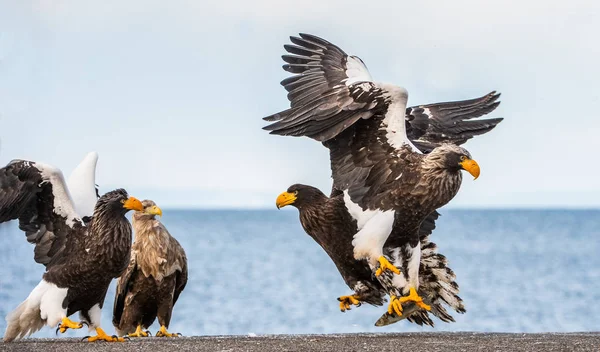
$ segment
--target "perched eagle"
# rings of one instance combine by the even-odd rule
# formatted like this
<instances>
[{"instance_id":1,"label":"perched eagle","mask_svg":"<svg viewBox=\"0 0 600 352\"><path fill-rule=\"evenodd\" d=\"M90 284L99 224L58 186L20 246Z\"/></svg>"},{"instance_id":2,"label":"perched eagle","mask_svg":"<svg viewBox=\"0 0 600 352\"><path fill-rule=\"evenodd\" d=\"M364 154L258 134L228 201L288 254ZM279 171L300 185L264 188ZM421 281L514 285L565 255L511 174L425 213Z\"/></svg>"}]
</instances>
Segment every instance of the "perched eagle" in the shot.
<instances>
[{"instance_id":1,"label":"perched eagle","mask_svg":"<svg viewBox=\"0 0 600 352\"><path fill-rule=\"evenodd\" d=\"M352 239L358 230L357 223L349 213L342 195L328 197L315 187L295 183L277 197L276 204L279 209L290 204L298 209L301 224L304 229L329 255L349 288L353 290L354 294L339 297L341 311L349 310L352 305L359 305L364 302L375 305L382 305L387 291L373 275L366 260L356 260L353 255ZM419 233L421 252L419 275L420 284L419 293L423 298L424 303L431 307L431 313L444 322L454 322L453 318L446 310L442 304L446 304L459 313L464 313L465 309L462 301L458 294L459 289L453 271L448 267L446 258L437 252L437 245L429 240L429 236L435 227L435 221L440 214L433 211L421 225ZM387 325L405 318L420 325L434 325L427 311L417 310L417 304L412 304L399 316L386 314L377 322L378 326Z\"/></svg>"},{"instance_id":2,"label":"perched eagle","mask_svg":"<svg viewBox=\"0 0 600 352\"><path fill-rule=\"evenodd\" d=\"M430 309L418 294L421 250L419 232L422 222L438 208L448 203L458 193L462 180L461 170L465 170L477 178L480 172L479 167L466 150L458 146L473 136L491 131L502 119L468 120L492 111L497 105L495 93L469 101L434 104L407 109L408 92L402 87L374 82L362 60L354 56L349 56L337 46L315 36L300 33L300 37L291 37L292 45L285 45L285 49L292 55L283 55L285 70L295 75L281 82L289 93L290 109L264 118L272 123L264 128L273 134L309 137L322 142L329 149L333 182L332 197L341 194L347 210L356 223L357 231L352 240L354 258L358 260L367 260L369 266L392 297L387 311L401 316L404 302L415 302L425 309Z\"/></svg>"},{"instance_id":3,"label":"perched eagle","mask_svg":"<svg viewBox=\"0 0 600 352\"><path fill-rule=\"evenodd\" d=\"M26 233L27 240L34 245L35 260L47 267L40 283L35 287L26 300L7 316L7 327L4 337L4 342L27 336L41 329L43 325L56 326L63 333L68 329L80 329L84 324L71 321L68 317L79 311L81 320L96 331L97 336L88 337L88 341L124 341L113 336L107 335L100 327L101 310L110 282L121 275L129 260L132 235L131 226L125 215L129 210L143 210L142 203L122 189L114 190L100 197L95 206L93 216L89 223L85 223L77 213L61 171L51 166L29 161L15 160L0 170L0 223L18 219L20 229Z\"/></svg>"},{"instance_id":4,"label":"perched eagle","mask_svg":"<svg viewBox=\"0 0 600 352\"><path fill-rule=\"evenodd\" d=\"M155 336L166 337L175 337L180 334L167 332L171 318L173 308L185 286L188 278L187 259L184 250L176 239L172 237L165 227L155 216L162 216L162 210L152 200L143 200L143 210L134 212L133 223L135 237L129 265L118 281L113 314L113 324L121 337L126 334L130 337L146 337L150 334L145 331L157 317L161 327Z\"/></svg>"}]
</instances>

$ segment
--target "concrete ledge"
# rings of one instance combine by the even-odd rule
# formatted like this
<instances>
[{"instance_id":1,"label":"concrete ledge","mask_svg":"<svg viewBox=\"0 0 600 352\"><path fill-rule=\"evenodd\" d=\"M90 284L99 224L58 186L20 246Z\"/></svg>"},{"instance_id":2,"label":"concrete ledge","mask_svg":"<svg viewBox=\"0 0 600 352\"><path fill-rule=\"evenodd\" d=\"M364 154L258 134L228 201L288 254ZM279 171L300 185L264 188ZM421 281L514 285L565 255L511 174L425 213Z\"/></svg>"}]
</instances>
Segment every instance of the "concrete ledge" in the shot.
<instances>
[{"instance_id":1,"label":"concrete ledge","mask_svg":"<svg viewBox=\"0 0 600 352\"><path fill-rule=\"evenodd\" d=\"M109 351L145 351L156 352L179 351L344 351L431 351L435 352L482 351L600 351L600 333L556 333L534 334L474 333L417 333L395 334L354 334L332 335L273 335L253 337L243 336L212 336L208 337L152 338L133 339L124 343L107 343L103 342L91 343L82 342L78 339L67 338L49 339L26 339L11 343L0 343L0 351L58 351L62 352Z\"/></svg>"}]
</instances>

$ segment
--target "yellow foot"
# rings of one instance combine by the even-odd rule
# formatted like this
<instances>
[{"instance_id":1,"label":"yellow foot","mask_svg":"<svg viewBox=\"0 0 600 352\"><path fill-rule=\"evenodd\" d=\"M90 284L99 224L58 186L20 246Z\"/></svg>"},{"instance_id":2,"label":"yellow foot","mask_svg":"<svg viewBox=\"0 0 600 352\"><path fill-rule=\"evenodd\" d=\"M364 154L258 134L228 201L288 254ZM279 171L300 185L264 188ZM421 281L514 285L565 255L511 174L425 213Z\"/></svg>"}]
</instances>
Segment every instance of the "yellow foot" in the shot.
<instances>
[{"instance_id":1,"label":"yellow foot","mask_svg":"<svg viewBox=\"0 0 600 352\"><path fill-rule=\"evenodd\" d=\"M399 316L401 316L403 311L402 305L398 298L396 296L392 295L390 297L390 302L388 308L388 313L391 314L395 313Z\"/></svg>"},{"instance_id":2,"label":"yellow foot","mask_svg":"<svg viewBox=\"0 0 600 352\"><path fill-rule=\"evenodd\" d=\"M355 305L358 307L362 304L356 295L349 295L347 296L342 296L338 298L338 301L340 301L340 309L343 313L344 312L351 309L351 305Z\"/></svg>"},{"instance_id":3,"label":"yellow foot","mask_svg":"<svg viewBox=\"0 0 600 352\"><path fill-rule=\"evenodd\" d=\"M141 325L138 325L135 332L133 333L128 334L129 337L146 337L150 336L150 332L148 331L143 331Z\"/></svg>"},{"instance_id":4,"label":"yellow foot","mask_svg":"<svg viewBox=\"0 0 600 352\"><path fill-rule=\"evenodd\" d=\"M169 333L164 325L162 325L158 332L156 334L157 337L178 337L182 335L179 333Z\"/></svg>"},{"instance_id":5,"label":"yellow foot","mask_svg":"<svg viewBox=\"0 0 600 352\"><path fill-rule=\"evenodd\" d=\"M410 287L409 295L404 297L399 298L400 303L402 303L410 301L414 302L419 307L428 311L431 310L431 307L423 302L423 299L417 293L414 287Z\"/></svg>"},{"instance_id":6,"label":"yellow foot","mask_svg":"<svg viewBox=\"0 0 600 352\"><path fill-rule=\"evenodd\" d=\"M400 275L400 272L398 268L397 268L388 261L384 256L380 256L378 260L380 265L378 269L376 271L376 276L380 276L386 269L389 270L398 275Z\"/></svg>"},{"instance_id":7,"label":"yellow foot","mask_svg":"<svg viewBox=\"0 0 600 352\"><path fill-rule=\"evenodd\" d=\"M98 328L95 328L97 335L95 336L88 336L83 338L83 340L87 340L89 342L101 341L112 342L124 342L126 338L120 337L118 337L115 335L110 336L105 333L101 328L97 327Z\"/></svg>"},{"instance_id":8,"label":"yellow foot","mask_svg":"<svg viewBox=\"0 0 600 352\"><path fill-rule=\"evenodd\" d=\"M71 321L68 317L64 317L58 327L56 331L57 334L59 332L64 333L69 329L79 329L83 327L83 323L78 323Z\"/></svg>"}]
</instances>

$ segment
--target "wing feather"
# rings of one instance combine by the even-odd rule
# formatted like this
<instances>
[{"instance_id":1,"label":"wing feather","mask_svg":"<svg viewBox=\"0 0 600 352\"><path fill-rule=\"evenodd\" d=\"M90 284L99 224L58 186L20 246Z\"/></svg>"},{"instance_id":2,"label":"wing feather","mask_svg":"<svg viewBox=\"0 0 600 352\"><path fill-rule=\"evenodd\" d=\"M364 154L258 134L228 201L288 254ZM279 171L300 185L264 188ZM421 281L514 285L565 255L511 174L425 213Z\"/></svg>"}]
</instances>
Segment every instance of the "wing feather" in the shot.
<instances>
[{"instance_id":1,"label":"wing feather","mask_svg":"<svg viewBox=\"0 0 600 352\"><path fill-rule=\"evenodd\" d=\"M122 316L127 304L127 296L131 289L138 272L135 250L132 250L129 263L127 268L119 278L117 282L117 286L113 308L113 317L112 321L114 326L119 329Z\"/></svg>"},{"instance_id":2,"label":"wing feather","mask_svg":"<svg viewBox=\"0 0 600 352\"><path fill-rule=\"evenodd\" d=\"M468 100L438 103L409 107L406 111L406 127L408 136L421 151L428 152L441 143L452 143L460 145L477 135L485 134L495 128L504 118L499 118L472 120L492 112L498 107L500 94L493 91L484 96Z\"/></svg>"},{"instance_id":3,"label":"wing feather","mask_svg":"<svg viewBox=\"0 0 600 352\"><path fill-rule=\"evenodd\" d=\"M70 235L75 231L84 226L76 212L61 171L51 166L24 160L14 160L5 167L0 169L0 223L12 220L18 219L20 229L25 232L27 240L34 245L34 258L36 262L49 266L59 253L63 252Z\"/></svg>"},{"instance_id":4,"label":"wing feather","mask_svg":"<svg viewBox=\"0 0 600 352\"><path fill-rule=\"evenodd\" d=\"M390 98L386 91L372 81L370 75L363 62L357 57L349 56L337 46L315 36L301 33L299 37L289 37L293 44L283 46L289 54L281 56L285 63L283 69L295 75L285 79L281 83L288 92L288 98L290 102L290 109L265 117L265 121L275 121L264 128L273 134L310 137L319 141L326 141L335 137L361 119L370 118L379 111L384 111L390 103Z\"/></svg>"}]
</instances>

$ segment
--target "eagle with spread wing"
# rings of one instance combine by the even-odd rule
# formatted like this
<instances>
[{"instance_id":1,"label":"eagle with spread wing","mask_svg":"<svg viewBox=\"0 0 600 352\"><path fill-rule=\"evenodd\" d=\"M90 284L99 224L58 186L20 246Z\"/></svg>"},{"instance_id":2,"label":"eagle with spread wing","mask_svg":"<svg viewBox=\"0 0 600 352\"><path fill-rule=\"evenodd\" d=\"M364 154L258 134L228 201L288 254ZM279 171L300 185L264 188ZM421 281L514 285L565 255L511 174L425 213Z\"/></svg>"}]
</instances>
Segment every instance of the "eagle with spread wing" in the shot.
<instances>
[{"instance_id":1,"label":"eagle with spread wing","mask_svg":"<svg viewBox=\"0 0 600 352\"><path fill-rule=\"evenodd\" d=\"M45 265L46 269L41 281L18 307L6 317L7 325L3 341L10 341L27 336L39 330L45 325L58 327L57 331L63 333L68 329L81 329L84 323L96 330L97 336L87 337L87 341L123 341L123 339L107 335L100 326L101 311L110 282L121 274L127 266L132 236L131 226L125 215L130 210L143 210L142 203L122 189L111 191L99 198L95 205L92 218L86 223L77 212L61 171L49 165L30 161L14 160L0 170L0 223L18 219L20 229L25 232L28 241L35 245L34 254L35 261ZM79 311L82 323L74 322L67 317Z\"/></svg>"},{"instance_id":2,"label":"eagle with spread wing","mask_svg":"<svg viewBox=\"0 0 600 352\"><path fill-rule=\"evenodd\" d=\"M416 304L427 311L431 309L418 294L421 251L419 230L422 224L437 209L446 204L456 195L462 182L462 169L477 178L481 170L468 151L458 146L474 136L488 132L503 119L474 119L496 109L498 95L493 92L481 98L465 101L434 104L407 108L408 92L400 86L375 82L360 58L348 55L336 45L313 35L301 34L290 38L293 44L283 46L290 55L284 55L284 69L294 75L281 82L288 92L291 108L265 118L272 123L265 127L272 134L291 136L306 136L321 142L329 149L333 182L332 197L340 196L347 211L355 222L357 230L352 239L353 255L355 260L364 260L391 297L388 313L402 315L403 304Z\"/></svg>"}]
</instances>

